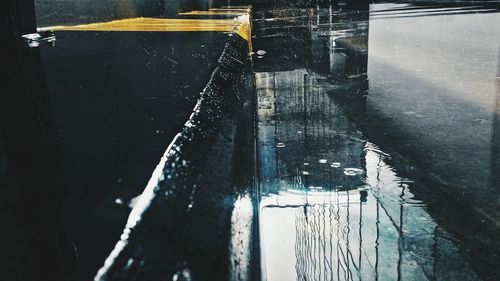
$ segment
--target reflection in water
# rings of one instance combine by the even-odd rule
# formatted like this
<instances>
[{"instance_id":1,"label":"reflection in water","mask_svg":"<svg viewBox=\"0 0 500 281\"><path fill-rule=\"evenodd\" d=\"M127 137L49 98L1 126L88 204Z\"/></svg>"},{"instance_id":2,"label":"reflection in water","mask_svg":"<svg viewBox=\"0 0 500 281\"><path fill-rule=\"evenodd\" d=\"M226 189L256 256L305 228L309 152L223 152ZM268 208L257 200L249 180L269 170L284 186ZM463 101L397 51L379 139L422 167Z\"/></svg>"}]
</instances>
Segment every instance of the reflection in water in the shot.
<instances>
[{"instance_id":1,"label":"reflection in water","mask_svg":"<svg viewBox=\"0 0 500 281\"><path fill-rule=\"evenodd\" d=\"M478 107L486 108L490 104L488 89L478 75L489 70L489 64L484 63L485 54L489 52L488 42L478 45L472 59L479 60L475 65L466 57L456 65L449 65L456 59L452 56L431 61L418 55L418 44L429 43L425 48L455 50L442 42L424 41L415 33L415 42L405 37L403 27L406 23L412 28L418 18L428 12L433 15L431 23L443 14L468 16L471 11L489 13L495 10L482 7L418 7L407 5L380 4L370 6L371 12L351 11L346 6L306 9L296 9L256 11L254 18L255 49L265 51L264 55L256 56L254 68L258 102L258 139L261 198L259 209L262 276L264 280L472 280L495 279L495 245L478 260L473 260L485 248L482 239L494 239L494 231L486 234L484 225L466 224L477 219L474 209L482 208L480 196L458 198L452 194L461 189L455 185L443 185L443 181L473 183L478 179L446 172L462 165L446 161L446 157L462 159L455 154L469 144L474 148L483 145L475 140L463 143L457 133L471 134L469 127L459 128L453 119L462 112L468 116ZM428 142L425 135L431 130L413 126L422 117L431 125L448 122L447 127L433 127L432 133L447 139ZM411 22L398 23L404 33L378 38L382 26L386 35L395 23L384 23L385 18L408 21L411 13ZM492 147L492 170L487 167L483 172L494 179L497 149L494 141L483 144L486 148ZM470 87L486 90L474 99L464 94ZM440 77L436 71L421 72L430 66L452 69ZM397 45L398 40L417 45L394 50L385 45ZM480 164L482 153L468 152L463 155ZM465 62L470 63L474 73L454 71ZM453 85L452 76L469 75L462 85ZM453 91L457 92L445 105L434 103ZM453 45L468 47L463 38L449 38ZM434 163L414 161L430 154ZM452 216L463 213L467 216L459 224ZM443 30L424 35L434 40ZM421 81L433 81L441 86L436 89ZM403 106L405 101L416 105L412 111ZM431 115L441 111L457 115L449 116ZM385 98L393 93L384 90L398 91L395 99ZM462 206L474 205L473 210L461 211ZM391 71L390 63L398 65L400 71ZM397 118L399 110L405 110L406 117ZM483 135L486 131L475 127L476 133ZM490 14L484 14L484 20L491 20ZM433 59L434 53L427 51L427 56ZM440 172L444 180L432 172ZM372 36L373 20L376 31Z\"/></svg>"},{"instance_id":2,"label":"reflection in water","mask_svg":"<svg viewBox=\"0 0 500 281\"><path fill-rule=\"evenodd\" d=\"M317 76L308 76L303 69L298 71L271 73L276 86L259 89L259 112L261 136L260 149L264 151L274 150L274 161L269 161L270 157L262 156L261 167L266 173L263 178L260 221L265 280L341 280L364 279L396 280L406 277L416 280L448 280L454 274L460 274L464 280L476 280L475 275L458 254L458 250L449 239L447 233L437 225L425 209L425 204L412 198L411 181L398 176L393 167L385 163L385 159L390 157L373 144L366 141L354 125L348 121L340 109L322 88L317 87ZM257 85L270 85L263 77L269 77L269 73L256 73ZM345 173L344 167L357 168L364 172L354 177ZM276 106L265 109L265 100L274 100ZM285 147L276 149L274 145L278 140L287 143ZM331 161L338 161L341 166L332 168ZM266 91L275 93L273 97L265 97ZM304 106L303 95L310 98ZM309 77L305 81L298 78L304 76Z\"/></svg>"}]
</instances>

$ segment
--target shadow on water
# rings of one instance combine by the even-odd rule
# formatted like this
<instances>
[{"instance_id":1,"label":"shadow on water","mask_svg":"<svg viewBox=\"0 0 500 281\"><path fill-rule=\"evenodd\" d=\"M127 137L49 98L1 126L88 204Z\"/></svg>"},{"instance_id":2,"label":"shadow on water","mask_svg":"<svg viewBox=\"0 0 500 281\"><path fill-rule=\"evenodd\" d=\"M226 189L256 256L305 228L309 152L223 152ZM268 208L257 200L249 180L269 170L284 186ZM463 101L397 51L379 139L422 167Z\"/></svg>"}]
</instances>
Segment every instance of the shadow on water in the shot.
<instances>
[{"instance_id":1,"label":"shadow on water","mask_svg":"<svg viewBox=\"0 0 500 281\"><path fill-rule=\"evenodd\" d=\"M416 6L408 4L376 4L353 10L340 1L334 7L256 9L254 16L254 65L258 103L258 136L260 187L260 226L262 278L268 280L406 280L494 280L500 275L495 266L500 248L498 244L498 144L496 140L498 112L492 112L498 102L498 73L498 29L494 25L497 10L480 6ZM488 26L483 28L471 22L478 18ZM431 30L439 21L441 28ZM471 40L482 44L466 44Z\"/></svg>"}]
</instances>

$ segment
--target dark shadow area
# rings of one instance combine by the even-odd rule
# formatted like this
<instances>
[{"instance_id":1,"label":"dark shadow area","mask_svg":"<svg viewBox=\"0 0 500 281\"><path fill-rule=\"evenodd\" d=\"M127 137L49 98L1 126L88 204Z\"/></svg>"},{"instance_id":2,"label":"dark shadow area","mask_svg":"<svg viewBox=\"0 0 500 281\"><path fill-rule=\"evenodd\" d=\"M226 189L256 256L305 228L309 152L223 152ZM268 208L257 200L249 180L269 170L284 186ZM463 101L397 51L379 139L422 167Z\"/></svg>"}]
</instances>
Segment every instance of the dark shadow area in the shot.
<instances>
[{"instance_id":1,"label":"dark shadow area","mask_svg":"<svg viewBox=\"0 0 500 281\"><path fill-rule=\"evenodd\" d=\"M34 9L31 1L3 1L1 9L1 18L5 19L1 34L3 49L0 59L1 70L0 111L0 161L1 209L3 225L0 238L3 250L0 256L0 263L2 267L2 278L6 280L69 280L75 273L77 258L75 250L63 226L62 219L63 201L67 192L67 183L64 176L61 148L53 120L52 109L43 71L40 53L38 49L29 48L19 36L34 31Z\"/></svg>"},{"instance_id":2,"label":"dark shadow area","mask_svg":"<svg viewBox=\"0 0 500 281\"><path fill-rule=\"evenodd\" d=\"M116 32L56 32L55 46L41 45L45 74L53 110L53 117L60 140L68 187L68 193L64 211L64 220L80 254L79 280L87 280L94 275L112 249L122 230L129 212L148 181L160 157L168 144L181 129L210 77L226 40L226 35L207 32L201 33L178 32L160 33Z\"/></svg>"}]
</instances>

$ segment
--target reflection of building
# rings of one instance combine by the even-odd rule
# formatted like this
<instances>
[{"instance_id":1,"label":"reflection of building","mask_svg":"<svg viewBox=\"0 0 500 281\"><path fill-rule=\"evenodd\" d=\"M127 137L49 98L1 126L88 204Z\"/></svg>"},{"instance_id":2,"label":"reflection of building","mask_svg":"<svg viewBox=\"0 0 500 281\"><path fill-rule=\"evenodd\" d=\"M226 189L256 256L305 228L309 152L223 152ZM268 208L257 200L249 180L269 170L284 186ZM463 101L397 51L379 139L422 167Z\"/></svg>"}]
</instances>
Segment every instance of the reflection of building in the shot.
<instances>
[{"instance_id":1,"label":"reflection of building","mask_svg":"<svg viewBox=\"0 0 500 281\"><path fill-rule=\"evenodd\" d=\"M451 280L459 276L462 281L479 279L464 260L456 244L447 239L448 233L440 227L429 213L424 203L413 198L418 185L398 175L395 168L386 163L390 157L368 141L360 128L365 129L366 99L368 88L368 13L350 13L349 6L339 2L338 8L302 10L307 17L289 20L282 17L256 26L255 50L264 49L268 54L256 59L255 75L258 99L259 164L261 173L260 231L263 272L263 280ZM360 173L350 177L344 168L357 168ZM358 115L355 124L351 120L353 113ZM280 29L280 25L286 26L286 32ZM265 32L259 33L262 26Z\"/></svg>"},{"instance_id":2,"label":"reflection of building","mask_svg":"<svg viewBox=\"0 0 500 281\"><path fill-rule=\"evenodd\" d=\"M286 72L266 73L257 73L256 77L259 101L272 101L271 111L265 108L260 109L267 112L267 118L272 120L264 125L270 127L274 144L277 148L275 166L265 169L270 170L275 170L275 177L280 181L285 181L289 184L293 183L295 189L309 188L330 190L335 189L351 189L363 185L359 175L345 176L344 168L363 169L363 163L364 145L356 134L356 130L341 113L340 109L331 100L324 90L315 85L317 77L309 74L304 69ZM262 85L266 88L258 88Z\"/></svg>"},{"instance_id":3,"label":"reflection of building","mask_svg":"<svg viewBox=\"0 0 500 281\"><path fill-rule=\"evenodd\" d=\"M344 5L340 5L346 12L330 7L326 9L289 9L281 12L255 11L254 32L256 36L254 42L256 50L263 49L268 53L263 56L257 55L255 65L258 97L260 102L259 112L266 115L265 131L274 134L276 145L285 145L274 156L266 152L266 159L276 159L276 167L266 169L266 173L275 174L276 178L295 183L295 188L338 189L349 189L358 187L363 185L359 175L345 176L343 168L363 169L363 144L349 138L356 129L341 113L339 107L332 102L329 94L361 97L366 94L368 83L366 78L367 68L368 12L351 11ZM336 81L335 87L319 87L320 81ZM279 184L270 192L277 192Z\"/></svg>"}]
</instances>

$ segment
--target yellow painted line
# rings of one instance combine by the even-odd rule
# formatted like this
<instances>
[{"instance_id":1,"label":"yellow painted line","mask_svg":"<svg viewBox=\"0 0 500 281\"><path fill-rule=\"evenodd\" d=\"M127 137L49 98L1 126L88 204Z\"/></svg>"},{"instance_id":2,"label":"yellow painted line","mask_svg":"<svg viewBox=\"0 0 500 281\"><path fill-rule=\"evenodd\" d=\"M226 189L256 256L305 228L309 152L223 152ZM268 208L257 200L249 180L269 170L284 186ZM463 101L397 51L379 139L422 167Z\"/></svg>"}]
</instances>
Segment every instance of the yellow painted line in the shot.
<instances>
[{"instance_id":1,"label":"yellow painted line","mask_svg":"<svg viewBox=\"0 0 500 281\"><path fill-rule=\"evenodd\" d=\"M41 31L138 31L157 32L180 31L208 31L233 32L239 35L244 39L248 41L250 37L249 21L248 16L243 16L232 19L173 19L151 18L134 18L97 23L68 26L52 26L38 29Z\"/></svg>"},{"instance_id":2,"label":"yellow painted line","mask_svg":"<svg viewBox=\"0 0 500 281\"><path fill-rule=\"evenodd\" d=\"M231 8L219 8L206 11L193 11L195 12L216 13L232 15L234 14L236 17L228 19L199 19L145 18L141 17L87 24L67 26L62 25L39 28L38 31L124 31L147 32L188 32L192 31L203 32L231 32L236 34L248 42L250 53L252 48L251 43L251 31L250 8L235 9Z\"/></svg>"}]
</instances>

